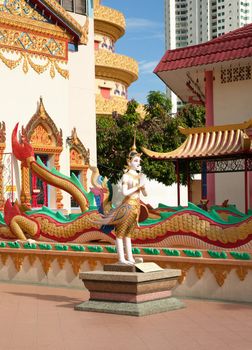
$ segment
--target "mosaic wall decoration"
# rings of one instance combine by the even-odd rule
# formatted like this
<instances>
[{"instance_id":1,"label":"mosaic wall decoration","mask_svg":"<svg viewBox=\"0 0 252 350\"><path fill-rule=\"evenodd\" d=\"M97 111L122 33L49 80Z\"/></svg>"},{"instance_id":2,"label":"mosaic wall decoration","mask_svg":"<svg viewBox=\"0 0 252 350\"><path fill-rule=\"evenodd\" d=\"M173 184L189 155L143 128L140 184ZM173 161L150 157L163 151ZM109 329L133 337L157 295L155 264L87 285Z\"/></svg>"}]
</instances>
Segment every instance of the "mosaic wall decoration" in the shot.
<instances>
[{"instance_id":1,"label":"mosaic wall decoration","mask_svg":"<svg viewBox=\"0 0 252 350\"><path fill-rule=\"evenodd\" d=\"M48 22L48 21L39 11L34 8L34 5L25 0L0 0L0 16L2 14L1 13L5 13L13 15L15 15L28 18L35 20L46 22Z\"/></svg>"},{"instance_id":2,"label":"mosaic wall decoration","mask_svg":"<svg viewBox=\"0 0 252 350\"><path fill-rule=\"evenodd\" d=\"M45 55L64 60L67 60L67 51L68 49L66 40L51 37L51 38L45 35L39 35L31 33L26 32L22 30L15 29L0 28L0 48L10 48L27 52L40 55Z\"/></svg>"},{"instance_id":3,"label":"mosaic wall decoration","mask_svg":"<svg viewBox=\"0 0 252 350\"><path fill-rule=\"evenodd\" d=\"M250 80L251 78L251 68L250 64L246 64L248 65L241 66L237 66L226 68L221 68L221 82L222 84L246 80Z\"/></svg>"}]
</instances>

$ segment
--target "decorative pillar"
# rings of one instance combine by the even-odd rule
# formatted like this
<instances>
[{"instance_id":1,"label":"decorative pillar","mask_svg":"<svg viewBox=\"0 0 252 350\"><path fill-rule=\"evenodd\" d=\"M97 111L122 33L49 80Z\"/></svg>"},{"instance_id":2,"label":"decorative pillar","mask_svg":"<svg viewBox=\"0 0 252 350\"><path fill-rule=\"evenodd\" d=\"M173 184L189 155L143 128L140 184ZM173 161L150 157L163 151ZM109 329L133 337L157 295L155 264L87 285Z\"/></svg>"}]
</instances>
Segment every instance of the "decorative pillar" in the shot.
<instances>
[{"instance_id":1,"label":"decorative pillar","mask_svg":"<svg viewBox=\"0 0 252 350\"><path fill-rule=\"evenodd\" d=\"M191 182L190 171L190 160L187 160L186 163L187 175L187 179L188 195L188 202L191 202L192 198Z\"/></svg>"},{"instance_id":2,"label":"decorative pillar","mask_svg":"<svg viewBox=\"0 0 252 350\"><path fill-rule=\"evenodd\" d=\"M213 91L213 71L205 71L205 97L206 119L206 126L213 126L214 124L214 112ZM207 198L209 201L209 205L214 205L215 203L215 174L207 174Z\"/></svg>"},{"instance_id":3,"label":"decorative pillar","mask_svg":"<svg viewBox=\"0 0 252 350\"><path fill-rule=\"evenodd\" d=\"M21 166L21 193L20 198L21 204L29 208L31 208L31 204L30 185L30 169L25 166L24 165L22 161Z\"/></svg>"},{"instance_id":4,"label":"decorative pillar","mask_svg":"<svg viewBox=\"0 0 252 350\"><path fill-rule=\"evenodd\" d=\"M179 161L177 158L176 163L176 170L177 186L177 205L180 206L180 180L179 165Z\"/></svg>"},{"instance_id":5,"label":"decorative pillar","mask_svg":"<svg viewBox=\"0 0 252 350\"><path fill-rule=\"evenodd\" d=\"M61 209L63 208L63 204L61 202L63 198L62 191L58 188L56 188L56 205L57 209ZM56 153L54 157L54 165L56 170L59 171L60 171L59 158L59 153Z\"/></svg>"},{"instance_id":6,"label":"decorative pillar","mask_svg":"<svg viewBox=\"0 0 252 350\"><path fill-rule=\"evenodd\" d=\"M3 179L3 162L2 164L3 156L3 149L0 149L0 211L3 211L4 207L4 196Z\"/></svg>"},{"instance_id":7,"label":"decorative pillar","mask_svg":"<svg viewBox=\"0 0 252 350\"><path fill-rule=\"evenodd\" d=\"M245 212L247 215L248 211L248 161L246 157L244 161L245 163L245 170L244 174L245 178L244 177L245 190L244 188L245 194L244 192L245 196Z\"/></svg>"},{"instance_id":8,"label":"decorative pillar","mask_svg":"<svg viewBox=\"0 0 252 350\"><path fill-rule=\"evenodd\" d=\"M249 171L249 208L252 208L252 171Z\"/></svg>"},{"instance_id":9,"label":"decorative pillar","mask_svg":"<svg viewBox=\"0 0 252 350\"><path fill-rule=\"evenodd\" d=\"M85 165L82 171L83 175L83 186L86 191L87 191L87 172L89 168L89 165Z\"/></svg>"}]
</instances>

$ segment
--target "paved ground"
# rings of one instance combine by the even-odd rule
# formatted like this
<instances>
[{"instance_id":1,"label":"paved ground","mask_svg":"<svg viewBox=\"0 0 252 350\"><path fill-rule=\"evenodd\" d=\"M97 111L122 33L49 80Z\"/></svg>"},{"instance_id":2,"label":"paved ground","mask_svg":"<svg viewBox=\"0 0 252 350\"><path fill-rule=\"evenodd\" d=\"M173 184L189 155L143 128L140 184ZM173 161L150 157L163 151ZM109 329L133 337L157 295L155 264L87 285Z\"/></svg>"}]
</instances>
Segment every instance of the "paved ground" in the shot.
<instances>
[{"instance_id":1,"label":"paved ground","mask_svg":"<svg viewBox=\"0 0 252 350\"><path fill-rule=\"evenodd\" d=\"M88 293L81 290L62 288L56 288L30 285L10 284L0 283L0 350L108 350L144 350L148 349L163 350L190 350L194 349L201 350L219 349L224 350L252 350L252 305L193 300L184 300L187 307L183 309L139 318L134 317L75 311L73 306L88 298Z\"/></svg>"}]
</instances>

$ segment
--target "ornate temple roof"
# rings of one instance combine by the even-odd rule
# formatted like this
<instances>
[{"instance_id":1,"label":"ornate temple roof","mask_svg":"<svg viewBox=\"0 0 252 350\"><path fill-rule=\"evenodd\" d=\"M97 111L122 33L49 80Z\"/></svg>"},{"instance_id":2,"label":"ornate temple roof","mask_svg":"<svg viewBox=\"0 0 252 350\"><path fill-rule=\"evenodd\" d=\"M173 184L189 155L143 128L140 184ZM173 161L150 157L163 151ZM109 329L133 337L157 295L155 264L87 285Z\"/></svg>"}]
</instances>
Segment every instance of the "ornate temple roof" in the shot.
<instances>
[{"instance_id":1,"label":"ornate temple roof","mask_svg":"<svg viewBox=\"0 0 252 350\"><path fill-rule=\"evenodd\" d=\"M163 71L168 71L197 66L243 58L252 56L252 49L251 45L252 39L252 24L250 24L204 43L166 51L160 62L153 72L157 74Z\"/></svg>"},{"instance_id":2,"label":"ornate temple roof","mask_svg":"<svg viewBox=\"0 0 252 350\"><path fill-rule=\"evenodd\" d=\"M250 120L241 124L236 124L207 127L193 128L189 129L179 128L182 134L187 135L187 137L183 144L173 151L162 153L153 151L143 148L144 153L154 159L165 159L170 160L190 158L214 158L222 156L227 156L251 152L251 140L245 130L252 128L252 118Z\"/></svg>"},{"instance_id":3,"label":"ornate temple roof","mask_svg":"<svg viewBox=\"0 0 252 350\"><path fill-rule=\"evenodd\" d=\"M14 5L10 5L7 3L0 4L0 24L7 25L11 25L17 28L27 28L33 32L36 32L50 34L54 34L61 37L68 35L69 41L78 44L87 44L88 36L88 16L85 23L82 27L74 18L71 14L70 14L61 6L57 0L30 0L30 4L23 0L19 0Z\"/></svg>"}]
</instances>

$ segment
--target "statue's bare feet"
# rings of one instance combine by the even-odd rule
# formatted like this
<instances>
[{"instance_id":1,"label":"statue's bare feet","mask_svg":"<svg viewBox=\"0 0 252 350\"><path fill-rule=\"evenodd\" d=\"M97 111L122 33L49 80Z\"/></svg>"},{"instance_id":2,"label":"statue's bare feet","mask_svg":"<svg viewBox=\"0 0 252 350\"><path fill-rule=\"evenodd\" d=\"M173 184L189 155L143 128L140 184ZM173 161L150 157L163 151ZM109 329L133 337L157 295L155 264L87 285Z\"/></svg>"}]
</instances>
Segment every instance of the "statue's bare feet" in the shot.
<instances>
[{"instance_id":1,"label":"statue's bare feet","mask_svg":"<svg viewBox=\"0 0 252 350\"><path fill-rule=\"evenodd\" d=\"M125 259L123 260L119 260L120 265L121 264L129 265L133 265L136 263L134 262L129 261Z\"/></svg>"},{"instance_id":2,"label":"statue's bare feet","mask_svg":"<svg viewBox=\"0 0 252 350\"><path fill-rule=\"evenodd\" d=\"M36 243L36 241L30 238L26 240L28 241L27 242L31 244Z\"/></svg>"}]
</instances>

